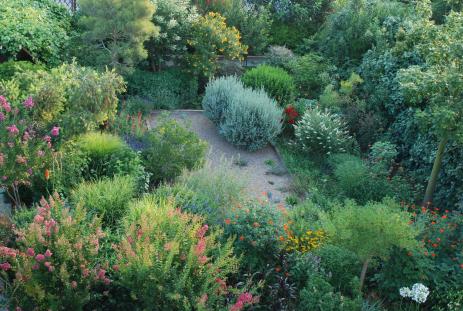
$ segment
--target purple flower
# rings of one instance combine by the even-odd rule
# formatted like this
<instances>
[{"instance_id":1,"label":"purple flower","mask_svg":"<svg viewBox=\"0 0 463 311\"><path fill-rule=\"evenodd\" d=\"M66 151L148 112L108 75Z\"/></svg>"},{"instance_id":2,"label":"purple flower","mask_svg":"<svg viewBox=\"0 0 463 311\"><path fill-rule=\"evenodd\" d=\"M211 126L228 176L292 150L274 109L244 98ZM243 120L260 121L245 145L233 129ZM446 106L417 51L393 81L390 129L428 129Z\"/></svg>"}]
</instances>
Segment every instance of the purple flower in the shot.
<instances>
[{"instance_id":1,"label":"purple flower","mask_svg":"<svg viewBox=\"0 0 463 311\"><path fill-rule=\"evenodd\" d=\"M15 135L19 133L19 129L16 127L17 126L13 124L13 125L7 127L8 132L12 135Z\"/></svg>"},{"instance_id":2,"label":"purple flower","mask_svg":"<svg viewBox=\"0 0 463 311\"><path fill-rule=\"evenodd\" d=\"M1 96L0 97L0 102L1 106L5 109L6 112L10 112L11 111L11 107L9 103L7 101L5 97Z\"/></svg>"},{"instance_id":3,"label":"purple flower","mask_svg":"<svg viewBox=\"0 0 463 311\"><path fill-rule=\"evenodd\" d=\"M60 127L54 126L51 131L51 135L55 137L59 136Z\"/></svg>"},{"instance_id":4,"label":"purple flower","mask_svg":"<svg viewBox=\"0 0 463 311\"><path fill-rule=\"evenodd\" d=\"M35 105L33 101L32 97L28 97L24 102L23 104L26 109L32 109L34 106Z\"/></svg>"},{"instance_id":5,"label":"purple flower","mask_svg":"<svg viewBox=\"0 0 463 311\"><path fill-rule=\"evenodd\" d=\"M8 176L2 176L2 180L5 181L8 179Z\"/></svg>"},{"instance_id":6,"label":"purple flower","mask_svg":"<svg viewBox=\"0 0 463 311\"><path fill-rule=\"evenodd\" d=\"M33 173L33 172L32 168L28 168L27 173L29 173L27 174L31 176Z\"/></svg>"},{"instance_id":7,"label":"purple flower","mask_svg":"<svg viewBox=\"0 0 463 311\"><path fill-rule=\"evenodd\" d=\"M0 113L0 122L3 122L5 120L5 116L1 111Z\"/></svg>"}]
</instances>

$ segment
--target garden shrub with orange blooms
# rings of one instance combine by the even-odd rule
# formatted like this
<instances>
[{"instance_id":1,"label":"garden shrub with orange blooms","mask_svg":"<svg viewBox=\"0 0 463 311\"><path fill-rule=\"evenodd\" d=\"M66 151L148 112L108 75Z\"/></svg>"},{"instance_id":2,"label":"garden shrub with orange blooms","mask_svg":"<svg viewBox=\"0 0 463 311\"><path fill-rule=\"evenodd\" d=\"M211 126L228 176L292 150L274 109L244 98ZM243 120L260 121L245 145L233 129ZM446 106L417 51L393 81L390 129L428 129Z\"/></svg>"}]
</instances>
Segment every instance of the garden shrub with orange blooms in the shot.
<instances>
[{"instance_id":1,"label":"garden shrub with orange blooms","mask_svg":"<svg viewBox=\"0 0 463 311\"><path fill-rule=\"evenodd\" d=\"M1 270L1 277L12 309L21 310L57 310L62 308L76 310L81 310L89 300L92 287L99 283L106 287L111 282L106 274L107 268L99 261L101 257L100 241L104 234L97 219L89 219L84 208L78 207L72 210L64 206L64 203L56 193L48 201L42 198L37 208L33 222L23 229L19 229L16 233L17 248L9 248L5 246L0 246Z\"/></svg>"},{"instance_id":2,"label":"garden shrub with orange blooms","mask_svg":"<svg viewBox=\"0 0 463 311\"><path fill-rule=\"evenodd\" d=\"M225 237L235 237L235 249L236 253L243 256L242 268L255 271L260 269L273 261L275 256L281 251L285 239L285 235L283 226L286 213L284 206L280 205L276 206L265 199L258 199L260 200L246 202L244 205L231 208L224 220L224 233Z\"/></svg>"},{"instance_id":3,"label":"garden shrub with orange blooms","mask_svg":"<svg viewBox=\"0 0 463 311\"><path fill-rule=\"evenodd\" d=\"M119 283L130 291L130 297L141 309L158 310L216 310L225 306L228 295L236 290L227 285L227 278L238 270L239 261L233 254L233 248L231 239L223 243L218 242L220 231L209 229L201 217L185 213L176 208L173 201L161 200L153 196L148 196L131 206L129 212L123 220L124 239L117 245L117 257L115 269L119 271Z\"/></svg>"},{"instance_id":4,"label":"garden shrub with orange blooms","mask_svg":"<svg viewBox=\"0 0 463 311\"><path fill-rule=\"evenodd\" d=\"M228 59L237 59L241 60L246 53L247 47L240 42L241 37L239 31L234 27L227 26L225 18L220 13L210 12L208 14L199 18L193 25L190 37L187 41L188 46L192 53L187 54L185 58L187 63L194 73L201 74L208 77L213 75L217 69L217 63L218 55L222 55Z\"/></svg>"}]
</instances>

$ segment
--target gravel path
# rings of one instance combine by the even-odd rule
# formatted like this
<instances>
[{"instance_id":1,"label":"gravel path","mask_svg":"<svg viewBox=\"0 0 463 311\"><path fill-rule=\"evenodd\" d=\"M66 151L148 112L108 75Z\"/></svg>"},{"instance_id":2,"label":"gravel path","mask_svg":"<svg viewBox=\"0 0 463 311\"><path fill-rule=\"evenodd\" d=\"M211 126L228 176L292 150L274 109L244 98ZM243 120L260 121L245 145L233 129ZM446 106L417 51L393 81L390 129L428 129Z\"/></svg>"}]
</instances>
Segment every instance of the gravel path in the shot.
<instances>
[{"instance_id":1,"label":"gravel path","mask_svg":"<svg viewBox=\"0 0 463 311\"><path fill-rule=\"evenodd\" d=\"M253 196L262 196L262 192L267 192L272 199L276 202L283 201L287 194L291 179L287 171L273 147L270 145L256 152L250 152L239 149L226 141L223 137L219 135L218 131L214 124L200 111L177 110L170 112L169 116L175 119L188 128L198 134L199 137L207 141L210 149L206 160L212 169L220 165L225 160L234 163L233 169L247 180L249 194ZM157 117L161 114L160 110L152 113L152 117L150 120L150 127L155 127Z\"/></svg>"}]
</instances>

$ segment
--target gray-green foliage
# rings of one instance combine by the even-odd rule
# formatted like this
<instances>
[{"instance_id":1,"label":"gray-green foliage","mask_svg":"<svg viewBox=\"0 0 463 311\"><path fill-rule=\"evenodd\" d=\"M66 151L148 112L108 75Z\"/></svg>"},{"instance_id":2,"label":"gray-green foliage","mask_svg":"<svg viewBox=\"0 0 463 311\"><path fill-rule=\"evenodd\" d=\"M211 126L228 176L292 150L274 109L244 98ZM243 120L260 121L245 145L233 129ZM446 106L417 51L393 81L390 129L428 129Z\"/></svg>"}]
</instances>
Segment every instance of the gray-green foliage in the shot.
<instances>
[{"instance_id":1,"label":"gray-green foliage","mask_svg":"<svg viewBox=\"0 0 463 311\"><path fill-rule=\"evenodd\" d=\"M224 112L227 110L232 100L237 94L240 94L245 90L242 83L237 76L229 76L225 77L220 77L209 82L206 88L202 103L202 106L206 115L214 124L219 125L223 119Z\"/></svg>"},{"instance_id":2,"label":"gray-green foliage","mask_svg":"<svg viewBox=\"0 0 463 311\"><path fill-rule=\"evenodd\" d=\"M294 126L297 147L303 151L310 154L319 155L330 154L345 151L351 138L346 130L346 126L339 116L333 114L326 110L325 111L317 107L307 110L300 121Z\"/></svg>"},{"instance_id":3,"label":"gray-green foliage","mask_svg":"<svg viewBox=\"0 0 463 311\"><path fill-rule=\"evenodd\" d=\"M93 213L102 218L104 225L112 227L118 224L119 220L124 216L128 208L128 204L135 195L136 185L134 179L130 176L116 176L111 179L104 179L92 182L85 182L78 185L71 193L71 201L75 204L80 204L87 209L89 213Z\"/></svg>"},{"instance_id":4,"label":"gray-green foliage","mask_svg":"<svg viewBox=\"0 0 463 311\"><path fill-rule=\"evenodd\" d=\"M282 109L277 106L276 102L272 99L262 90L254 90L246 88L239 94L234 95L228 107L224 112L223 119L220 125L220 132L228 141L237 146L252 151L265 147L268 143L273 141L281 131L282 125L281 121L282 115Z\"/></svg>"}]
</instances>

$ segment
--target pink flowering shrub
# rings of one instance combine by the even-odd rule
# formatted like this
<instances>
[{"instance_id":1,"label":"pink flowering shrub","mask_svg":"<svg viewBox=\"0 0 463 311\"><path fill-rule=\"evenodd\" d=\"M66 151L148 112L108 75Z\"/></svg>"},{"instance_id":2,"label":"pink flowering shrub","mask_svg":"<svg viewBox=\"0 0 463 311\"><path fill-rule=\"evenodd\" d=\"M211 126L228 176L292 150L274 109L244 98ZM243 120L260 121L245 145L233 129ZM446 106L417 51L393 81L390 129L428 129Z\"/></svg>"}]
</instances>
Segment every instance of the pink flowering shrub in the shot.
<instances>
[{"instance_id":1,"label":"pink flowering shrub","mask_svg":"<svg viewBox=\"0 0 463 311\"><path fill-rule=\"evenodd\" d=\"M125 235L120 244L116 246L117 264L114 268L119 271L120 283L129 290L134 303L142 309L157 310L216 310L224 308L230 295L237 290L227 284L227 277L238 270L238 259L234 256L231 241L221 244L217 241L220 231L210 229L203 221L201 217L185 213L175 208L172 201L162 201L152 197L148 197L133 205L125 219L124 225Z\"/></svg>"},{"instance_id":2,"label":"pink flowering shrub","mask_svg":"<svg viewBox=\"0 0 463 311\"><path fill-rule=\"evenodd\" d=\"M26 228L17 230L16 248L10 248L0 245L0 275L6 287L12 310L51 310L65 309L70 310L80 310L89 300L92 287L99 283L103 286L109 286L110 280L106 275L107 267L99 264L100 246L100 240L104 235L97 219L88 219L85 209L78 207L71 211L65 207L59 196L56 194L48 200L42 199L37 207L36 214L32 222Z\"/></svg>"},{"instance_id":3,"label":"pink flowering shrub","mask_svg":"<svg viewBox=\"0 0 463 311\"><path fill-rule=\"evenodd\" d=\"M33 116L35 105L31 97L27 98L23 103L13 105L4 97L0 95L0 188L5 188L13 202L18 207L21 203L21 199L19 189L19 185L30 185L31 181L34 176L43 176L48 180L51 159L53 151L53 144L59 137L59 127L55 126L49 131L42 129L34 120Z\"/></svg>"}]
</instances>

